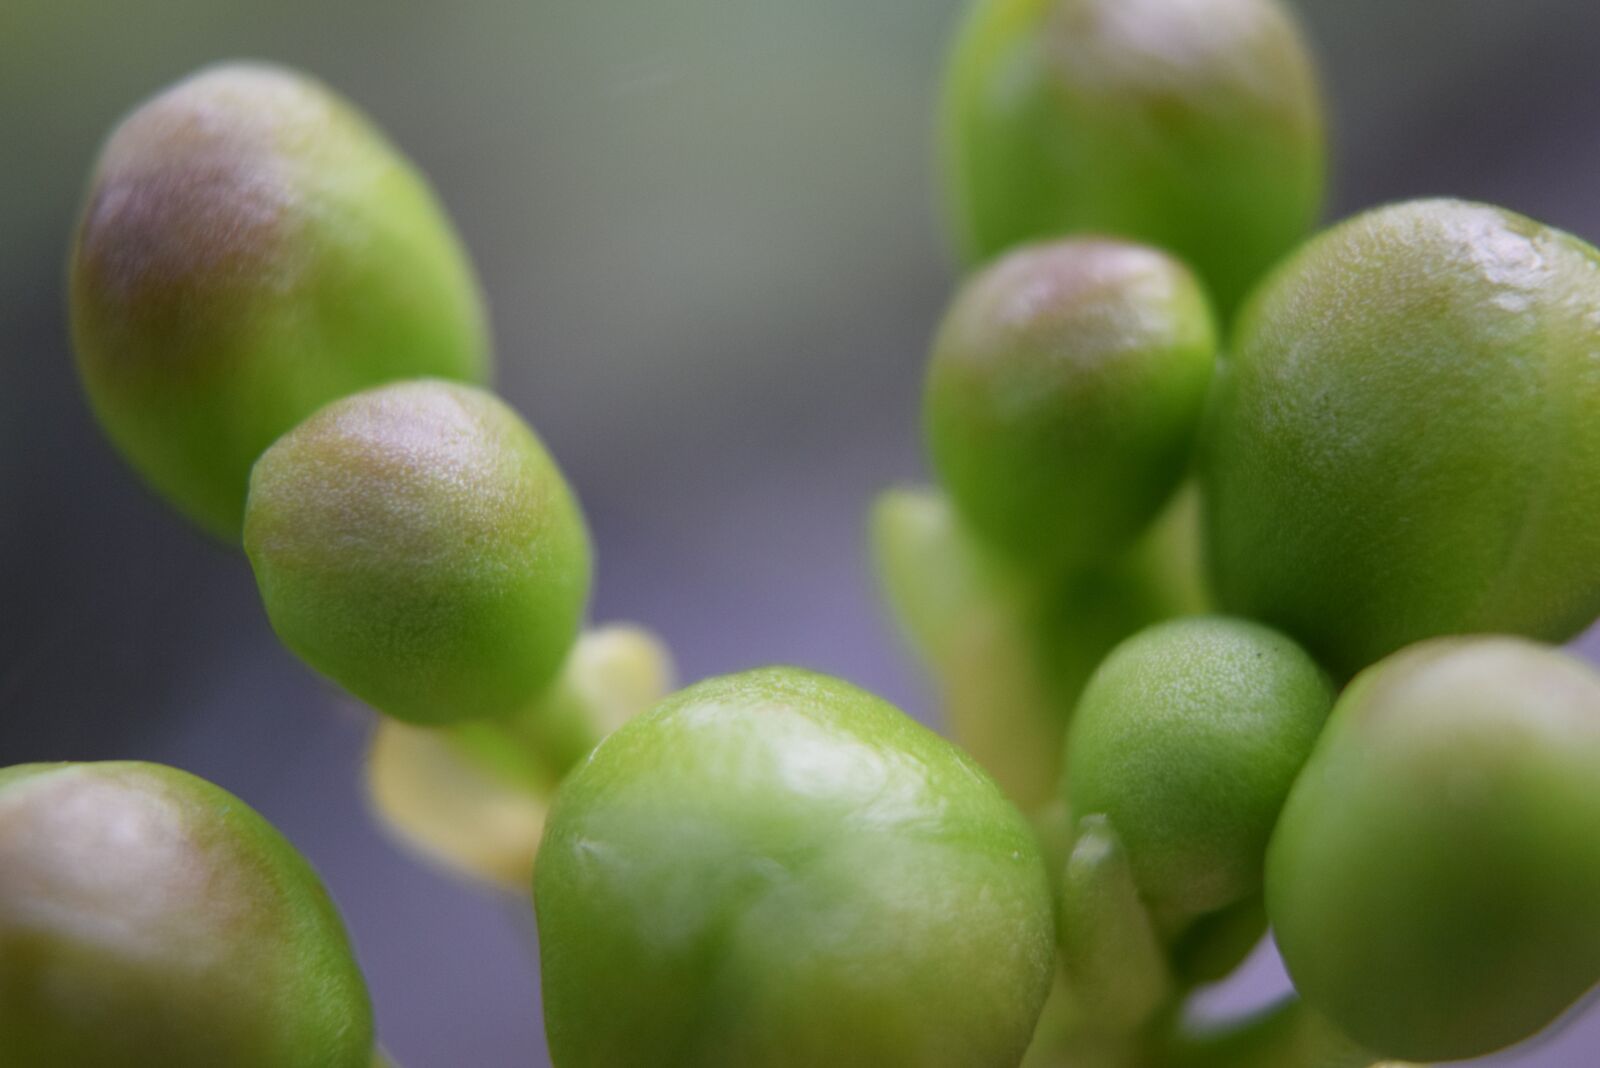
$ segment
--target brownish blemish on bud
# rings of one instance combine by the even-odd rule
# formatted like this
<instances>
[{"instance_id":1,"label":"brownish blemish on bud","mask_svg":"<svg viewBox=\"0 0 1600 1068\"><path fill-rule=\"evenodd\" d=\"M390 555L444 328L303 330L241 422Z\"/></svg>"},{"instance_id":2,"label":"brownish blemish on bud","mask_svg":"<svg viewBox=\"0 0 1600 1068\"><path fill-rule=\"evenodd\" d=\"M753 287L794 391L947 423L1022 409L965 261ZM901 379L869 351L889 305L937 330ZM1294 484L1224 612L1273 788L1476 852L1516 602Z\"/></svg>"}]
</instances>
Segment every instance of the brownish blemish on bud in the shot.
<instances>
[{"instance_id":1,"label":"brownish blemish on bud","mask_svg":"<svg viewBox=\"0 0 1600 1068\"><path fill-rule=\"evenodd\" d=\"M229 67L203 73L152 99L126 119L105 147L78 233L72 268L75 302L86 317L79 325L100 335L98 349L128 359L181 360L189 350L216 350L216 330L245 321L252 298L292 289L304 258L294 254L289 240L303 205L282 145L293 140L293 126L322 118L307 102L316 92L290 75L267 68Z\"/></svg>"}]
</instances>

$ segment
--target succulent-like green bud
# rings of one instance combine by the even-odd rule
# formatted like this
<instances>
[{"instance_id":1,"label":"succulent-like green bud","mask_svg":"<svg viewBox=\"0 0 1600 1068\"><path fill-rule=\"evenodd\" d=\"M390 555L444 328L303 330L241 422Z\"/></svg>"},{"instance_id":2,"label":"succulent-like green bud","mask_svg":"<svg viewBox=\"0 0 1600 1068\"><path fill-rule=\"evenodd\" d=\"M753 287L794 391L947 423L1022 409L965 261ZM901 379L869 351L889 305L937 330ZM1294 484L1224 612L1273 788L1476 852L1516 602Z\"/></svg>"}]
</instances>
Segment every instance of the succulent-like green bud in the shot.
<instances>
[{"instance_id":1,"label":"succulent-like green bud","mask_svg":"<svg viewBox=\"0 0 1600 1068\"><path fill-rule=\"evenodd\" d=\"M436 380L385 385L332 403L284 436L263 455L252 473L244 540L271 623L282 640L309 664L381 711L412 723L431 724L511 716L527 708L554 679L577 635L590 581L589 545L581 514L558 468L532 430L505 404L484 390Z\"/></svg>"},{"instance_id":2,"label":"succulent-like green bud","mask_svg":"<svg viewBox=\"0 0 1600 1068\"><path fill-rule=\"evenodd\" d=\"M1052 570L1099 562L1127 549L1176 490L1185 472L1215 360L1216 336L1207 302L1194 278L1181 264L1152 249L1105 240L1075 240L1020 249L975 276L961 289L936 338L926 386L924 416L934 466L964 522L997 551L1037 569Z\"/></svg>"},{"instance_id":3,"label":"succulent-like green bud","mask_svg":"<svg viewBox=\"0 0 1600 1068\"><path fill-rule=\"evenodd\" d=\"M969 758L886 703L842 682L798 670L775 668L717 679L686 689L611 735L563 784L551 813L534 877L548 1037L558 1068L651 1064L769 1068L845 1064L903 1068L1018 1064L1052 980L1053 922L1048 878L1028 824Z\"/></svg>"},{"instance_id":4,"label":"succulent-like green bud","mask_svg":"<svg viewBox=\"0 0 1600 1068\"><path fill-rule=\"evenodd\" d=\"M1068 735L1066 789L1069 808L1084 817L1103 813L1124 845L1139 891L1164 924L1211 912L1247 899L1261 890L1264 853L1281 806L1316 741L1334 697L1328 679L1307 654L1288 638L1252 622L1212 617L1180 620L1152 627L1127 640L1110 655L1085 688Z\"/></svg>"},{"instance_id":5,"label":"succulent-like green bud","mask_svg":"<svg viewBox=\"0 0 1600 1068\"><path fill-rule=\"evenodd\" d=\"M976 0L957 42L947 76L943 113L946 177L956 238L967 259L980 260L1027 241L1068 233L1109 233L1169 249L1197 269L1225 314L1230 315L1251 286L1317 222L1325 187L1326 153L1322 103L1311 59L1293 18L1278 0Z\"/></svg>"},{"instance_id":6,"label":"succulent-like green bud","mask_svg":"<svg viewBox=\"0 0 1600 1068\"><path fill-rule=\"evenodd\" d=\"M312 869L284 838L256 813L222 789L174 768L138 763L21 765L0 771L0 1068L107 1068L134 1065L189 1068L368 1068L374 1054L370 1001L338 915Z\"/></svg>"},{"instance_id":7,"label":"succulent-like green bud","mask_svg":"<svg viewBox=\"0 0 1600 1068\"><path fill-rule=\"evenodd\" d=\"M1386 1056L1428 1062L1475 1057L1536 1034L1600 979L1600 674L1558 651L1511 638L1438 639L1408 649L1361 674L1341 697L1319 745L1289 798L1269 850L1266 886L1268 911L1290 973L1306 1001L1360 1041Z\"/></svg>"},{"instance_id":8,"label":"succulent-like green bud","mask_svg":"<svg viewBox=\"0 0 1600 1068\"><path fill-rule=\"evenodd\" d=\"M1495 207L1435 199L1385 207L1350 220L1312 242L1274 275L1243 317L1230 357L1222 366L1203 438L1202 467L1215 586L1224 609L1274 624L1303 642L1343 678L1414 640L1449 634L1504 632L1553 641L1570 638L1600 614L1600 381L1600 252L1574 237Z\"/></svg>"},{"instance_id":9,"label":"succulent-like green bud","mask_svg":"<svg viewBox=\"0 0 1600 1068\"><path fill-rule=\"evenodd\" d=\"M98 419L116 446L153 487L185 514L218 537L238 539L250 465L273 440L331 399L389 380L426 375L482 381L488 373L489 345L481 297L460 243L424 180L358 112L321 85L298 73L263 65L231 64L206 69L155 96L122 121L101 151L72 249L71 316L79 370Z\"/></svg>"}]
</instances>

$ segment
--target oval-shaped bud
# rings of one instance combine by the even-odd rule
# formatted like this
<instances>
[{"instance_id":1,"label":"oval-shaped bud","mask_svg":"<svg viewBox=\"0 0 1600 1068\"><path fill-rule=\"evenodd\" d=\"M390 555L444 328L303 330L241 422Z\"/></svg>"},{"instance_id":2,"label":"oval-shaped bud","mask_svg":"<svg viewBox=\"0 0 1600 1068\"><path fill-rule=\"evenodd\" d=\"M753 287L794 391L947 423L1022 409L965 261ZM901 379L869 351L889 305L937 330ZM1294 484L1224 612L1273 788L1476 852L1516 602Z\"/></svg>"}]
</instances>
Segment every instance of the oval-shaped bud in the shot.
<instances>
[{"instance_id":1,"label":"oval-shaped bud","mask_svg":"<svg viewBox=\"0 0 1600 1068\"><path fill-rule=\"evenodd\" d=\"M386 381L424 375L482 381L488 374L489 342L479 289L457 237L424 180L366 119L322 85L293 71L255 64L227 64L202 71L153 97L120 123L100 154L73 246L70 277L71 317L79 371L97 417L117 448L169 502L216 536L237 540L251 464L274 439L333 398Z\"/></svg>"},{"instance_id":2,"label":"oval-shaped bud","mask_svg":"<svg viewBox=\"0 0 1600 1068\"><path fill-rule=\"evenodd\" d=\"M976 0L957 42L947 76L943 113L946 181L957 242L969 260L983 259L1028 240L1079 232L1111 234L1168 249L1196 268L1228 316L1250 287L1316 223L1325 190L1326 156L1323 108L1313 64L1294 20L1279 0Z\"/></svg>"},{"instance_id":3,"label":"oval-shaped bud","mask_svg":"<svg viewBox=\"0 0 1600 1068\"><path fill-rule=\"evenodd\" d=\"M374 1053L370 1002L339 917L314 872L286 840L256 813L222 789L177 769L142 763L21 765L0 771L0 1067L101 1068L108 1065L159 1065L174 1068L369 1068Z\"/></svg>"},{"instance_id":4,"label":"oval-shaped bud","mask_svg":"<svg viewBox=\"0 0 1600 1068\"><path fill-rule=\"evenodd\" d=\"M513 715L526 709L554 678L577 635L591 578L588 537L577 505L557 466L533 432L513 410L488 392L452 383L423 381L383 386L334 402L285 435L263 455L252 474L244 540L272 626L283 641L309 664L381 711L412 723L433 724Z\"/></svg>"},{"instance_id":5,"label":"oval-shaped bud","mask_svg":"<svg viewBox=\"0 0 1600 1068\"><path fill-rule=\"evenodd\" d=\"M1376 1052L1408 1061L1452 1061L1484 1054L1538 1033L1600 979L1600 674L1558 651L1511 638L1438 639L1403 651L1360 675L1341 697L1323 738L1288 800L1268 853L1267 907L1287 968L1307 1002Z\"/></svg>"},{"instance_id":6,"label":"oval-shaped bud","mask_svg":"<svg viewBox=\"0 0 1600 1068\"><path fill-rule=\"evenodd\" d=\"M1445 634L1503 632L1554 641L1568 639L1600 613L1600 394L1600 252L1568 235L1496 208L1455 201L1423 201L1382 208L1348 221L1310 244L1268 282L1242 321L1233 352L1220 371L1202 447L1211 565L1223 607L1279 626L1308 645L1335 673L1346 677L1406 644Z\"/></svg>"},{"instance_id":7,"label":"oval-shaped bud","mask_svg":"<svg viewBox=\"0 0 1600 1068\"><path fill-rule=\"evenodd\" d=\"M793 669L768 669L709 681L682 691L610 736L562 785L551 813L534 876L548 1038L558 1068L658 1063L755 1067L867 1064L895 1068L1017 1064L1027 1046L1053 975L1053 921L1048 878L1028 824L970 759L884 702L837 680Z\"/></svg>"},{"instance_id":8,"label":"oval-shaped bud","mask_svg":"<svg viewBox=\"0 0 1600 1068\"><path fill-rule=\"evenodd\" d=\"M1105 814L1125 847L1139 890L1160 919L1169 924L1241 902L1260 891L1264 854L1281 806L1318 736L1334 696L1325 674L1298 645L1280 634L1248 621L1211 617L1172 621L1140 632L1115 649L1086 686L1068 734L1066 788L1069 809L1084 816Z\"/></svg>"},{"instance_id":9,"label":"oval-shaped bud","mask_svg":"<svg viewBox=\"0 0 1600 1068\"><path fill-rule=\"evenodd\" d=\"M1216 335L1206 301L1190 271L1161 252L1106 240L1076 240L1021 249L976 275L959 292L936 338L925 390L924 420L935 468L963 520L988 544L1018 562L1050 570L1098 562L1127 549L1177 489L1186 469L1215 359Z\"/></svg>"}]
</instances>

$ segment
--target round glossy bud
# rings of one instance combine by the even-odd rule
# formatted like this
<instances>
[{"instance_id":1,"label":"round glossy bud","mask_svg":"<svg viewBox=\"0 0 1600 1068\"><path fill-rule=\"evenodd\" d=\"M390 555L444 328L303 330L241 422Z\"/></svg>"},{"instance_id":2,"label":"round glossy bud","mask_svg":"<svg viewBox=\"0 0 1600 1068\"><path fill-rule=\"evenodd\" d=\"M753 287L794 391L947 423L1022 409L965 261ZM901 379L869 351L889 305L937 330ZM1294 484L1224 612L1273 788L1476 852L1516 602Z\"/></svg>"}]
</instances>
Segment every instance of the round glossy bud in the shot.
<instances>
[{"instance_id":1,"label":"round glossy bud","mask_svg":"<svg viewBox=\"0 0 1600 1068\"><path fill-rule=\"evenodd\" d=\"M263 455L252 474L244 540L269 618L281 640L312 666L376 708L408 722L429 724L512 715L524 710L555 677L578 632L589 586L590 554L582 516L559 470L531 429L509 407L488 392L452 383L421 381L383 386L334 402L285 435Z\"/></svg>"},{"instance_id":2,"label":"round glossy bud","mask_svg":"<svg viewBox=\"0 0 1600 1068\"><path fill-rule=\"evenodd\" d=\"M936 337L924 398L924 419L935 468L964 522L985 542L1014 560L1048 570L1091 563L1128 549L1176 489L1186 470L1215 357L1216 336L1206 300L1188 269L1156 250L1105 240L1077 240L1020 249L975 276L959 292Z\"/></svg>"},{"instance_id":3,"label":"round glossy bud","mask_svg":"<svg viewBox=\"0 0 1600 1068\"><path fill-rule=\"evenodd\" d=\"M1549 648L1509 638L1439 639L1406 650L1361 674L1341 698L1319 745L1290 796L1268 853L1267 907L1287 968L1306 1001L1375 1052L1409 1061L1449 1061L1481 1055L1536 1034L1600 980L1600 676L1592 667Z\"/></svg>"},{"instance_id":4,"label":"round glossy bud","mask_svg":"<svg viewBox=\"0 0 1600 1068\"><path fill-rule=\"evenodd\" d=\"M1600 613L1600 359L1600 253L1571 236L1497 208L1439 199L1385 207L1350 220L1312 242L1274 275L1243 318L1229 359L1221 366L1201 450L1215 588L1225 609L1275 624L1302 641L1337 674L1345 677L1414 640L1446 634L1505 632L1554 641L1572 637Z\"/></svg>"},{"instance_id":5,"label":"round glossy bud","mask_svg":"<svg viewBox=\"0 0 1600 1068\"><path fill-rule=\"evenodd\" d=\"M1311 59L1293 18L1278 0L977 0L960 34L947 77L943 112L946 179L957 242L968 259L981 260L1025 241L1074 232L1108 233L1165 248L1194 266L1229 316L1250 287L1316 223L1324 194L1326 161L1323 108Z\"/></svg>"},{"instance_id":6,"label":"round glossy bud","mask_svg":"<svg viewBox=\"0 0 1600 1068\"><path fill-rule=\"evenodd\" d=\"M765 1068L850 1064L911 1068L1019 1063L1049 988L1054 966L1052 909L1047 874L1027 823L969 758L886 703L837 680L792 669L767 669L705 682L681 692L611 735L563 784L549 818L534 877L548 1038L558 1068L658 1063Z\"/></svg>"},{"instance_id":7,"label":"round glossy bud","mask_svg":"<svg viewBox=\"0 0 1600 1068\"><path fill-rule=\"evenodd\" d=\"M175 768L139 763L21 765L0 771L0 1061L2 1068L100 1068L111 1065L157 1065L172 1068L367 1068L374 1054L370 1002L339 917L314 872L286 840L258 815L227 792Z\"/></svg>"},{"instance_id":8,"label":"round glossy bud","mask_svg":"<svg viewBox=\"0 0 1600 1068\"><path fill-rule=\"evenodd\" d=\"M1221 909L1260 892L1264 854L1282 804L1315 743L1334 698L1327 677L1297 644L1270 629L1240 620L1201 617L1165 623L1140 632L1115 649L1086 686L1068 734L1066 785L1068 807L1080 818L1103 813L1123 843L1141 895L1162 919L1182 919Z\"/></svg>"},{"instance_id":9,"label":"round glossy bud","mask_svg":"<svg viewBox=\"0 0 1600 1068\"><path fill-rule=\"evenodd\" d=\"M152 486L180 510L216 536L237 540L251 464L273 440L329 400L384 381L426 375L481 381L488 374L489 344L479 290L457 238L426 183L367 120L323 86L297 73L264 65L230 64L207 69L158 94L122 121L105 145L95 170L70 257L71 317L79 370L96 415L115 445Z\"/></svg>"}]
</instances>

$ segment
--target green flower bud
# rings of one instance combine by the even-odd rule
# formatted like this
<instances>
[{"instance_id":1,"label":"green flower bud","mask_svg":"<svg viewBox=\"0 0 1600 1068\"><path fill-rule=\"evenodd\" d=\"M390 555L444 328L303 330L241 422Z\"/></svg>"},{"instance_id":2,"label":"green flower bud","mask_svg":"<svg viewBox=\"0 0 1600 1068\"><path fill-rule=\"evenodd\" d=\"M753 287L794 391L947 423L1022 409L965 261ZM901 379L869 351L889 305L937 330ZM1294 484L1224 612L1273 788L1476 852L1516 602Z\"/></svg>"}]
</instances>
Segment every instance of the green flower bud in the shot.
<instances>
[{"instance_id":1,"label":"green flower bud","mask_svg":"<svg viewBox=\"0 0 1600 1068\"><path fill-rule=\"evenodd\" d=\"M1228 315L1258 278L1297 243L1318 218L1325 186L1326 156L1322 103L1311 59L1293 18L1277 0L977 0L958 40L948 72L943 110L946 175L954 226L963 254L978 261L1026 241L1067 233L1108 233L1168 249L1196 268Z\"/></svg>"},{"instance_id":2,"label":"green flower bud","mask_svg":"<svg viewBox=\"0 0 1600 1068\"><path fill-rule=\"evenodd\" d=\"M1011 254L970 280L958 295L937 336L926 386L924 416L934 465L963 520L991 547L1020 562L1048 570L1096 562L1127 549L1176 490L1185 472L1215 358L1216 337L1207 303L1192 275L1181 264L1154 250L1110 241L1084 240L1029 247Z\"/></svg>"},{"instance_id":3,"label":"green flower bud","mask_svg":"<svg viewBox=\"0 0 1600 1068\"><path fill-rule=\"evenodd\" d=\"M291 431L265 452L252 473L244 540L271 623L282 640L309 664L382 712L420 725L512 716L537 698L557 674L579 630L590 578L589 546L581 514L557 466L529 427L506 405L485 391L445 382L422 381L383 386L334 402Z\"/></svg>"},{"instance_id":4,"label":"green flower bud","mask_svg":"<svg viewBox=\"0 0 1600 1068\"><path fill-rule=\"evenodd\" d=\"M1053 977L1053 920L1048 880L1029 826L970 759L884 702L835 679L777 667L705 682L681 692L611 735L563 784L551 812L534 877L548 1035L554 1063L562 1068L650 1063L765 1068L850 1064L913 1068L1019 1063Z\"/></svg>"},{"instance_id":5,"label":"green flower bud","mask_svg":"<svg viewBox=\"0 0 1600 1068\"><path fill-rule=\"evenodd\" d=\"M1348 221L1309 244L1269 281L1242 320L1231 358L1222 365L1202 446L1214 584L1225 608L1284 628L1345 678L1405 644L1436 635L1498 632L1565 641L1600 614L1600 478L1600 258L1595 249L1566 234L1497 208L1437 199L1382 208Z\"/></svg>"},{"instance_id":6,"label":"green flower bud","mask_svg":"<svg viewBox=\"0 0 1600 1068\"><path fill-rule=\"evenodd\" d=\"M0 1068L102 1068L153 1064L172 1068L367 1068L374 1056L370 1002L338 915L312 869L284 838L256 813L222 789L174 768L138 763L21 765L0 771Z\"/></svg>"},{"instance_id":7,"label":"green flower bud","mask_svg":"<svg viewBox=\"0 0 1600 1068\"><path fill-rule=\"evenodd\" d=\"M1600 979L1600 677L1590 666L1553 650L1510 638L1435 640L1404 651L1358 676L1339 701L1322 740L1289 798L1268 853L1267 906L1287 967L1305 1000L1357 1039L1384 1055L1427 1062L1479 1056L1537 1033Z\"/></svg>"},{"instance_id":8,"label":"green flower bud","mask_svg":"<svg viewBox=\"0 0 1600 1068\"><path fill-rule=\"evenodd\" d=\"M1223 618L1197 618L1164 623L1133 636L1113 651L1085 688L1068 735L1066 791L1069 809L1084 816L1104 813L1125 847L1138 889L1160 919L1169 924L1238 903L1261 891L1263 857L1282 804L1320 732L1334 697L1327 678L1308 655L1290 640L1258 624Z\"/></svg>"},{"instance_id":9,"label":"green flower bud","mask_svg":"<svg viewBox=\"0 0 1600 1068\"><path fill-rule=\"evenodd\" d=\"M425 182L366 119L320 84L290 71L251 63L209 68L148 100L120 124L101 152L72 250L71 317L80 373L99 422L130 463L172 504L219 538L238 539L251 463L274 439L333 398L385 381L427 375L482 381L488 373L489 347L481 298L460 244Z\"/></svg>"}]
</instances>

